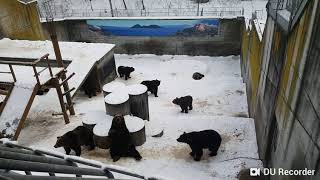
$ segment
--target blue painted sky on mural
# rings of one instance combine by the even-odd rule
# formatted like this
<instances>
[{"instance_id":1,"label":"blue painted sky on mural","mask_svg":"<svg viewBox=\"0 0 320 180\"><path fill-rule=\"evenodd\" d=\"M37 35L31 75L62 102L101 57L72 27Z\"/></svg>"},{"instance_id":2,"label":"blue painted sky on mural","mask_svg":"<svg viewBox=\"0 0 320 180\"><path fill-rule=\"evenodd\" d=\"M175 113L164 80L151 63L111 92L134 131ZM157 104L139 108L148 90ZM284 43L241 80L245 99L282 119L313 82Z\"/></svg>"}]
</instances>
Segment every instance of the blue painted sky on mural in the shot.
<instances>
[{"instance_id":1,"label":"blue painted sky on mural","mask_svg":"<svg viewBox=\"0 0 320 180\"><path fill-rule=\"evenodd\" d=\"M87 20L87 24L90 26L91 30L99 31L103 32L106 36L110 35L119 36L157 36L161 37L182 35L186 36L199 35L216 35L219 24L219 20L215 19L209 19L187 20L149 20L134 19L130 20Z\"/></svg>"},{"instance_id":2,"label":"blue painted sky on mural","mask_svg":"<svg viewBox=\"0 0 320 180\"><path fill-rule=\"evenodd\" d=\"M142 20L134 19L132 20L87 20L87 22L89 25L100 26L105 26L124 27L131 27L137 24L144 26L152 25L167 26L174 25L172 26L179 25L192 26L196 24L202 23L210 25L219 25L219 21L215 19L209 19L189 20Z\"/></svg>"}]
</instances>

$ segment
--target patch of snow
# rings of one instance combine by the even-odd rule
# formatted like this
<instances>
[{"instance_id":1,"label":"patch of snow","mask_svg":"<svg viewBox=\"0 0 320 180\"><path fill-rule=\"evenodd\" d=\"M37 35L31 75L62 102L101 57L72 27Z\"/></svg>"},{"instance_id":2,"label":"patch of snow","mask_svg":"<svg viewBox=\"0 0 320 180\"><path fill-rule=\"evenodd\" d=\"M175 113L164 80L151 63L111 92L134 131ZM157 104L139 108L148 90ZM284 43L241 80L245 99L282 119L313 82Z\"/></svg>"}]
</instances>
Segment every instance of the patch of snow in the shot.
<instances>
[{"instance_id":1,"label":"patch of snow","mask_svg":"<svg viewBox=\"0 0 320 180\"><path fill-rule=\"evenodd\" d=\"M147 91L147 87L145 85L139 84L135 84L127 86L128 91L129 95L139 95L145 93Z\"/></svg>"},{"instance_id":2,"label":"patch of snow","mask_svg":"<svg viewBox=\"0 0 320 180\"><path fill-rule=\"evenodd\" d=\"M110 129L112 124L112 119L114 118L105 118L105 121L101 122L100 122L97 124L95 126L93 130L93 133L98 136L104 137L108 136L108 133ZM104 116L107 117L107 115Z\"/></svg>"},{"instance_id":3,"label":"patch of snow","mask_svg":"<svg viewBox=\"0 0 320 180\"><path fill-rule=\"evenodd\" d=\"M85 118L82 119L82 122L89 125L100 124L105 122L106 121L110 121L111 118L111 121L113 117L108 115L106 115L106 112L102 110L91 110L93 111L89 111L85 114Z\"/></svg>"},{"instance_id":4,"label":"patch of snow","mask_svg":"<svg viewBox=\"0 0 320 180\"><path fill-rule=\"evenodd\" d=\"M103 86L103 91L105 92L109 92L109 93L117 91L120 89L121 89L125 88L125 84L121 82L111 81L113 82L108 83Z\"/></svg>"},{"instance_id":5,"label":"patch of snow","mask_svg":"<svg viewBox=\"0 0 320 180\"><path fill-rule=\"evenodd\" d=\"M118 105L116 104L121 104L127 101L128 101L129 97L130 96L126 93L122 91L117 91L119 92L114 92L109 94L105 97L105 101L107 104Z\"/></svg>"},{"instance_id":6,"label":"patch of snow","mask_svg":"<svg viewBox=\"0 0 320 180\"><path fill-rule=\"evenodd\" d=\"M140 118L135 116L127 115L125 117L124 115L125 122L127 127L130 133L131 132L136 132L140 130L145 126L144 122L145 121Z\"/></svg>"}]
</instances>

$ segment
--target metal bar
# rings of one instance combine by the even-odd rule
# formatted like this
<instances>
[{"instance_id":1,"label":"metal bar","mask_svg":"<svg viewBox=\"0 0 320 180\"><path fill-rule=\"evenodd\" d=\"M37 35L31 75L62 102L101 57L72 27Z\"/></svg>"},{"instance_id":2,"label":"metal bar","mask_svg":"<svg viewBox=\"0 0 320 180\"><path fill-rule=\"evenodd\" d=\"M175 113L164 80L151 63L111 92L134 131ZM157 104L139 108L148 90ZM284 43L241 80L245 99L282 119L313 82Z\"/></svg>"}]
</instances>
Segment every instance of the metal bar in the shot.
<instances>
[{"instance_id":1,"label":"metal bar","mask_svg":"<svg viewBox=\"0 0 320 180\"><path fill-rule=\"evenodd\" d=\"M35 74L36 79L38 84L41 85L37 71L35 66L34 65L32 66Z\"/></svg>"},{"instance_id":2,"label":"metal bar","mask_svg":"<svg viewBox=\"0 0 320 180\"><path fill-rule=\"evenodd\" d=\"M66 177L48 176L31 176L19 175L8 173L1 173L0 171L0 180L3 177L5 177L4 180L108 180L108 178L86 178L70 177Z\"/></svg>"},{"instance_id":3,"label":"metal bar","mask_svg":"<svg viewBox=\"0 0 320 180\"><path fill-rule=\"evenodd\" d=\"M50 164L63 165L71 165L73 164L69 162L62 159L53 158L49 157L41 156L33 154L23 154L12 152L4 151L0 151L0 158L4 158L8 159L17 160L27 161L34 162L38 162Z\"/></svg>"},{"instance_id":4,"label":"metal bar","mask_svg":"<svg viewBox=\"0 0 320 180\"><path fill-rule=\"evenodd\" d=\"M75 87L74 87L70 89L66 92L62 94L64 96L75 90Z\"/></svg>"},{"instance_id":5,"label":"metal bar","mask_svg":"<svg viewBox=\"0 0 320 180\"><path fill-rule=\"evenodd\" d=\"M74 71L73 73L59 84L59 86L62 86L64 84L71 78L75 75Z\"/></svg>"},{"instance_id":6,"label":"metal bar","mask_svg":"<svg viewBox=\"0 0 320 180\"><path fill-rule=\"evenodd\" d=\"M0 74L11 74L11 72L0 72Z\"/></svg>"},{"instance_id":7,"label":"metal bar","mask_svg":"<svg viewBox=\"0 0 320 180\"><path fill-rule=\"evenodd\" d=\"M13 68L11 64L9 64L9 66L12 76L14 80L15 83L17 81Z\"/></svg>"},{"instance_id":8,"label":"metal bar","mask_svg":"<svg viewBox=\"0 0 320 180\"><path fill-rule=\"evenodd\" d=\"M41 75L39 74L41 73L45 70L49 68L47 67L44 68L37 73L37 75Z\"/></svg>"},{"instance_id":9,"label":"metal bar","mask_svg":"<svg viewBox=\"0 0 320 180\"><path fill-rule=\"evenodd\" d=\"M33 152L28 151L19 149L11 148L3 146L0 146L0 151L6 151L18 153L25 154L33 154Z\"/></svg>"},{"instance_id":10,"label":"metal bar","mask_svg":"<svg viewBox=\"0 0 320 180\"><path fill-rule=\"evenodd\" d=\"M50 59L49 61L48 57L46 57L47 64L49 69L50 75L52 77L53 77L52 68L51 70Z\"/></svg>"},{"instance_id":11,"label":"metal bar","mask_svg":"<svg viewBox=\"0 0 320 180\"><path fill-rule=\"evenodd\" d=\"M106 174L101 170L86 168L82 168L69 166L61 165L52 165L44 163L33 162L29 162L17 160L10 160L2 158L0 158L0 169L5 169L16 170L25 171L46 172L58 173L69 174L90 175L95 176L105 176Z\"/></svg>"}]
</instances>

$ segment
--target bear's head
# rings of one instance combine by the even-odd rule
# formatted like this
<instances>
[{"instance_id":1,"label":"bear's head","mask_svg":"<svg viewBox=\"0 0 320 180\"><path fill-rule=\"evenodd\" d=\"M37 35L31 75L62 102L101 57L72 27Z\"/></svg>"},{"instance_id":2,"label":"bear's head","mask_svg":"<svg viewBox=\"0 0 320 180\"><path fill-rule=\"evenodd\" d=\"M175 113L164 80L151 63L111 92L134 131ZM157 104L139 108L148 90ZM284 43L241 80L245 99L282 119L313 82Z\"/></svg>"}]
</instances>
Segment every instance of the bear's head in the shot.
<instances>
[{"instance_id":1,"label":"bear's head","mask_svg":"<svg viewBox=\"0 0 320 180\"><path fill-rule=\"evenodd\" d=\"M72 146L75 142L76 136L72 131L70 131L68 132L62 136L58 136L57 139L56 144L54 146L55 148L64 147Z\"/></svg>"},{"instance_id":2,"label":"bear's head","mask_svg":"<svg viewBox=\"0 0 320 180\"><path fill-rule=\"evenodd\" d=\"M115 115L115 116L112 121L111 129L115 129L119 130L123 129L127 129L124 118L122 115Z\"/></svg>"},{"instance_id":3,"label":"bear's head","mask_svg":"<svg viewBox=\"0 0 320 180\"><path fill-rule=\"evenodd\" d=\"M180 101L180 98L177 97L171 102L177 105L179 105Z\"/></svg>"},{"instance_id":4,"label":"bear's head","mask_svg":"<svg viewBox=\"0 0 320 180\"><path fill-rule=\"evenodd\" d=\"M187 143L187 144L191 143L191 139L189 134L185 132L181 135L180 136L177 140L179 142L183 143Z\"/></svg>"},{"instance_id":5,"label":"bear's head","mask_svg":"<svg viewBox=\"0 0 320 180\"><path fill-rule=\"evenodd\" d=\"M157 80L154 80L155 85L158 86L160 85L161 81L156 79Z\"/></svg>"},{"instance_id":6,"label":"bear's head","mask_svg":"<svg viewBox=\"0 0 320 180\"><path fill-rule=\"evenodd\" d=\"M135 69L136 68L130 67L129 68L129 72L133 72Z\"/></svg>"},{"instance_id":7,"label":"bear's head","mask_svg":"<svg viewBox=\"0 0 320 180\"><path fill-rule=\"evenodd\" d=\"M54 148L58 148L63 146L64 144L63 138L60 136L58 136L57 138L56 145L55 143Z\"/></svg>"}]
</instances>

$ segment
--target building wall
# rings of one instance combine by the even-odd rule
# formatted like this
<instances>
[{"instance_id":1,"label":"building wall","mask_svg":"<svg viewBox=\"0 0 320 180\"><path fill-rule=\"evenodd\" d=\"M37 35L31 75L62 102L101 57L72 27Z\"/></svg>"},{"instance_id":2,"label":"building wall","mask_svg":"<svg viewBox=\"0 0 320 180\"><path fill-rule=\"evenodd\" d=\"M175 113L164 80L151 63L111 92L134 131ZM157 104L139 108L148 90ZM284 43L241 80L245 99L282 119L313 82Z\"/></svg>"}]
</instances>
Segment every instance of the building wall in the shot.
<instances>
[{"instance_id":1,"label":"building wall","mask_svg":"<svg viewBox=\"0 0 320 180\"><path fill-rule=\"evenodd\" d=\"M36 2L27 4L23 4L15 0L0 0L0 37L6 37L12 39L19 39L36 40L40 40L44 39L41 25L39 19Z\"/></svg>"},{"instance_id":2,"label":"building wall","mask_svg":"<svg viewBox=\"0 0 320 180\"><path fill-rule=\"evenodd\" d=\"M320 30L320 4L315 0L308 3L298 22L286 33L276 24L274 19L268 17L262 41L257 41L256 36L255 28L252 28L250 32L243 31L242 37L241 62L242 75L247 85L248 100L250 116L255 119L256 131L260 157L264 161L264 165L268 167L291 169L302 169L306 168L316 170L316 176L271 176L270 179L319 179L320 177L320 111L320 80L319 76L320 72L320 40L319 36Z\"/></svg>"}]
</instances>

